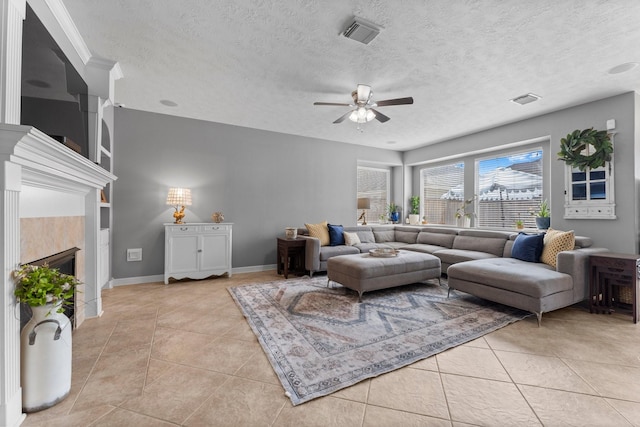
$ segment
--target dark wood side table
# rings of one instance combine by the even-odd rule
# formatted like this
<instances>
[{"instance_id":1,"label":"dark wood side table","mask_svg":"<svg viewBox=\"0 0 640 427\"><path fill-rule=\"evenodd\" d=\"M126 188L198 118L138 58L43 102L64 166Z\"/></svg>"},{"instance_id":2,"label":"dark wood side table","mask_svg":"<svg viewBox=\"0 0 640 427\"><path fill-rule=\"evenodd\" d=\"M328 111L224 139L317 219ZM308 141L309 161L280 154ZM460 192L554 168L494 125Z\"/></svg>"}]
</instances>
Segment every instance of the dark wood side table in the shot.
<instances>
[{"instance_id":1,"label":"dark wood side table","mask_svg":"<svg viewBox=\"0 0 640 427\"><path fill-rule=\"evenodd\" d=\"M301 238L291 239L277 237L277 274L283 274L286 279L290 271L296 273L305 274L305 252L306 240Z\"/></svg>"},{"instance_id":2,"label":"dark wood side table","mask_svg":"<svg viewBox=\"0 0 640 427\"><path fill-rule=\"evenodd\" d=\"M619 299L620 291L624 289L631 291L631 309L634 323L637 323L640 313L640 255L634 254L609 253L605 252L591 255L589 259L590 283L590 311L597 313L611 313L614 308L621 308Z\"/></svg>"}]
</instances>

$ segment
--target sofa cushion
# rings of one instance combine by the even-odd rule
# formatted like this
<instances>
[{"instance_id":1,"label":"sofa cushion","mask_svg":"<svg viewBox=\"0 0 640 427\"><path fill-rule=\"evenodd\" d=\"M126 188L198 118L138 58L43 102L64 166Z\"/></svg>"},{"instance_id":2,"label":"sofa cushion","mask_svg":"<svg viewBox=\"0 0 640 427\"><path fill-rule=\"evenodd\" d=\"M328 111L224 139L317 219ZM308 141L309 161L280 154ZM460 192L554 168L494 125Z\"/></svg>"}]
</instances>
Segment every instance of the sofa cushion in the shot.
<instances>
[{"instance_id":1,"label":"sofa cushion","mask_svg":"<svg viewBox=\"0 0 640 427\"><path fill-rule=\"evenodd\" d=\"M362 244L363 243L375 243L376 241L373 233L374 232L369 229L370 230L360 230L356 231L357 234Z\"/></svg>"},{"instance_id":2,"label":"sofa cushion","mask_svg":"<svg viewBox=\"0 0 640 427\"><path fill-rule=\"evenodd\" d=\"M321 246L326 246L330 244L330 240L327 221L316 224L309 224L305 223L305 227L307 228L310 237L319 238Z\"/></svg>"},{"instance_id":3,"label":"sofa cushion","mask_svg":"<svg viewBox=\"0 0 640 427\"><path fill-rule=\"evenodd\" d=\"M427 244L415 243L417 244L413 244L402 246L403 249L419 252L423 253L432 254L435 252L443 249L443 247L441 246Z\"/></svg>"},{"instance_id":4,"label":"sofa cushion","mask_svg":"<svg viewBox=\"0 0 640 427\"><path fill-rule=\"evenodd\" d=\"M348 232L344 231L343 234L345 240L345 244L348 246L353 246L361 243L357 233L353 232Z\"/></svg>"},{"instance_id":5,"label":"sofa cushion","mask_svg":"<svg viewBox=\"0 0 640 427\"><path fill-rule=\"evenodd\" d=\"M418 232L412 231L396 230L395 233L395 241L397 242L401 242L405 243L412 244L416 243Z\"/></svg>"},{"instance_id":6,"label":"sofa cushion","mask_svg":"<svg viewBox=\"0 0 640 427\"><path fill-rule=\"evenodd\" d=\"M354 246L362 253L368 253L370 250L375 249L382 248L391 249L392 247L384 243L367 242L363 242Z\"/></svg>"},{"instance_id":7,"label":"sofa cushion","mask_svg":"<svg viewBox=\"0 0 640 427\"><path fill-rule=\"evenodd\" d=\"M468 250L488 253L497 256L502 257L507 237L501 238L482 237L462 235L459 235L454 238L452 249Z\"/></svg>"},{"instance_id":8,"label":"sofa cushion","mask_svg":"<svg viewBox=\"0 0 640 427\"><path fill-rule=\"evenodd\" d=\"M455 238L456 234L447 234L428 232L420 232L417 237L416 242L422 244L440 246L446 248L452 248L453 242Z\"/></svg>"},{"instance_id":9,"label":"sofa cushion","mask_svg":"<svg viewBox=\"0 0 640 427\"><path fill-rule=\"evenodd\" d=\"M345 245L345 242L343 234L344 230L342 225L337 225L327 224L330 240L329 246Z\"/></svg>"},{"instance_id":10,"label":"sofa cushion","mask_svg":"<svg viewBox=\"0 0 640 427\"><path fill-rule=\"evenodd\" d=\"M486 252L478 251L465 250L453 249L441 249L432 253L436 256L441 259L442 263L451 265L456 263L473 260L492 258L496 258L498 256Z\"/></svg>"},{"instance_id":11,"label":"sofa cushion","mask_svg":"<svg viewBox=\"0 0 640 427\"><path fill-rule=\"evenodd\" d=\"M542 253L543 245L544 233L530 235L523 232L519 233L514 242L511 252L511 257L520 260L530 262L539 262L539 259Z\"/></svg>"},{"instance_id":12,"label":"sofa cushion","mask_svg":"<svg viewBox=\"0 0 640 427\"><path fill-rule=\"evenodd\" d=\"M326 261L331 257L340 255L357 254L361 252L357 247L342 245L337 246L326 246L320 248L320 261Z\"/></svg>"},{"instance_id":13,"label":"sofa cushion","mask_svg":"<svg viewBox=\"0 0 640 427\"><path fill-rule=\"evenodd\" d=\"M574 249L575 245L575 236L573 230L564 232L558 230L554 230L550 228L545 235L544 240L544 246L540 260L544 263L549 265L555 268L557 264L557 253Z\"/></svg>"},{"instance_id":14,"label":"sofa cushion","mask_svg":"<svg viewBox=\"0 0 640 427\"><path fill-rule=\"evenodd\" d=\"M536 298L540 298L560 292L573 289L573 280L570 275L556 271L549 266L541 263L534 264L512 258L493 258L467 262L450 266L447 271L449 277L474 283L478 283L488 286L511 291Z\"/></svg>"},{"instance_id":15,"label":"sofa cushion","mask_svg":"<svg viewBox=\"0 0 640 427\"><path fill-rule=\"evenodd\" d=\"M395 233L397 233L393 230L386 230L382 231L374 230L373 232L375 239L376 242L381 243L387 242L391 242L395 241Z\"/></svg>"}]
</instances>

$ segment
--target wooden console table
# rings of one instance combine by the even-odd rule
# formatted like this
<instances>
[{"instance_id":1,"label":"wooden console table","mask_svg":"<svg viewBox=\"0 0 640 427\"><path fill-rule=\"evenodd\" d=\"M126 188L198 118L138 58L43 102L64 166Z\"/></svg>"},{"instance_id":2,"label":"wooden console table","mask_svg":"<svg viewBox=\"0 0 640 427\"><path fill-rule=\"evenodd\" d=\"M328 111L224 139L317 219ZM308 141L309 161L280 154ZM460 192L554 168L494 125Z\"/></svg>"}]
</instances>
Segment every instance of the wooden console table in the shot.
<instances>
[{"instance_id":1,"label":"wooden console table","mask_svg":"<svg viewBox=\"0 0 640 427\"><path fill-rule=\"evenodd\" d=\"M277 274L283 274L285 278L288 278L289 271L301 274L305 274L305 252L306 240L301 238L292 239L282 238L278 237L277 240Z\"/></svg>"},{"instance_id":2,"label":"wooden console table","mask_svg":"<svg viewBox=\"0 0 640 427\"><path fill-rule=\"evenodd\" d=\"M634 323L637 323L640 313L640 255L634 254L606 253L592 254L589 259L590 283L590 293L589 297L590 311L597 313L611 313L616 308L621 308L619 295L622 290L631 290L631 309Z\"/></svg>"}]
</instances>

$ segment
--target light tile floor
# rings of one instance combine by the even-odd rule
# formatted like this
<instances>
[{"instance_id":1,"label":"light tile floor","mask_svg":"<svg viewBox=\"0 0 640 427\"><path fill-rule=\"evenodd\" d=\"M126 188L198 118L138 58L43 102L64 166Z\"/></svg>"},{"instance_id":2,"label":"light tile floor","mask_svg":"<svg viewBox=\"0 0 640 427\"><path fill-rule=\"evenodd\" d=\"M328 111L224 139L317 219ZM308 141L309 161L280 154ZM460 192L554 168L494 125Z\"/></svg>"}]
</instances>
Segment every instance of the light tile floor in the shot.
<instances>
[{"instance_id":1,"label":"light tile floor","mask_svg":"<svg viewBox=\"0 0 640 427\"><path fill-rule=\"evenodd\" d=\"M232 278L125 286L103 291L103 317L87 320L73 334L73 378L70 396L56 407L29 415L22 426L272 426L533 426L537 425L640 426L640 324L634 325L629 315L595 315L578 306L545 314L539 329L533 316L447 352L293 408L249 327L227 291L226 287L282 279L272 271L257 273L235 274Z\"/></svg>"}]
</instances>

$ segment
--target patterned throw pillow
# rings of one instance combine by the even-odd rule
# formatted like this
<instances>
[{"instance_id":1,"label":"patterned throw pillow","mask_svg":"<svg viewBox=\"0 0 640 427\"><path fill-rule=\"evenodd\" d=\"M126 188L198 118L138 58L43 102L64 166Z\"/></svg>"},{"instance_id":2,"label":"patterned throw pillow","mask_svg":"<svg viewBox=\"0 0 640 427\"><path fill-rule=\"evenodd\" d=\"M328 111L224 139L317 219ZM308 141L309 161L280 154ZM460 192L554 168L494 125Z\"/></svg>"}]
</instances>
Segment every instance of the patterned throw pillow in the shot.
<instances>
[{"instance_id":1,"label":"patterned throw pillow","mask_svg":"<svg viewBox=\"0 0 640 427\"><path fill-rule=\"evenodd\" d=\"M345 240L345 244L348 246L353 246L357 244L360 244L361 242L356 232L345 232L343 233Z\"/></svg>"},{"instance_id":2,"label":"patterned throw pillow","mask_svg":"<svg viewBox=\"0 0 640 427\"><path fill-rule=\"evenodd\" d=\"M544 240L544 246L540 260L544 263L556 268L557 264L557 254L560 252L574 249L575 243L575 235L573 230L564 232L565 231L554 230L550 228L545 235Z\"/></svg>"},{"instance_id":3,"label":"patterned throw pillow","mask_svg":"<svg viewBox=\"0 0 640 427\"><path fill-rule=\"evenodd\" d=\"M305 223L305 227L306 227L308 231L310 236L312 237L319 238L321 246L327 246L330 242L330 238L328 228L328 224L326 220L324 222L316 224L309 224Z\"/></svg>"}]
</instances>

